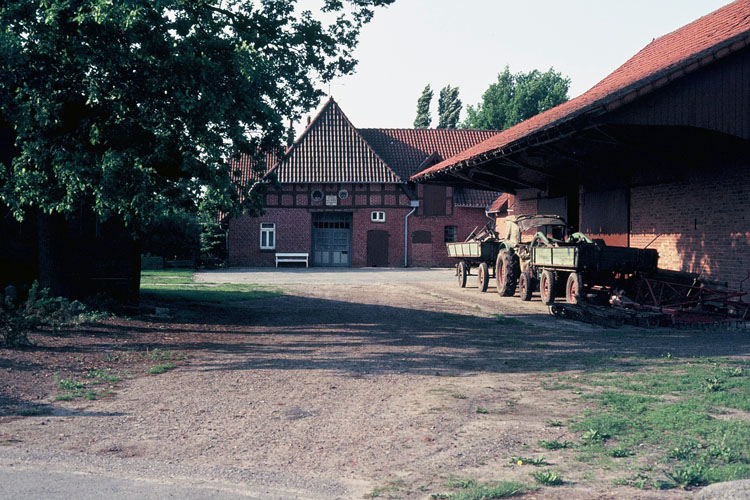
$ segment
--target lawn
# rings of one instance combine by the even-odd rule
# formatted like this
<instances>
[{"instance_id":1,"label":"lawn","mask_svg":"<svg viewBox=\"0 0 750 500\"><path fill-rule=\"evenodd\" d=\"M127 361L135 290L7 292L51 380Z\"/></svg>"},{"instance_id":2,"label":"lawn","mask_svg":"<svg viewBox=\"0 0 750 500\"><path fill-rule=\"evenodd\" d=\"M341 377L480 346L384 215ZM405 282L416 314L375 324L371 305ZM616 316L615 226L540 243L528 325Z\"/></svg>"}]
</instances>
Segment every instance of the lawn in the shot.
<instances>
[{"instance_id":1,"label":"lawn","mask_svg":"<svg viewBox=\"0 0 750 500\"><path fill-rule=\"evenodd\" d=\"M190 303L211 304L224 304L278 296L282 294L279 288L249 284L212 284L196 283L193 278L193 271L180 269L157 270L143 271L141 277L141 299L147 301L165 303L175 306L181 304L187 307Z\"/></svg>"}]
</instances>

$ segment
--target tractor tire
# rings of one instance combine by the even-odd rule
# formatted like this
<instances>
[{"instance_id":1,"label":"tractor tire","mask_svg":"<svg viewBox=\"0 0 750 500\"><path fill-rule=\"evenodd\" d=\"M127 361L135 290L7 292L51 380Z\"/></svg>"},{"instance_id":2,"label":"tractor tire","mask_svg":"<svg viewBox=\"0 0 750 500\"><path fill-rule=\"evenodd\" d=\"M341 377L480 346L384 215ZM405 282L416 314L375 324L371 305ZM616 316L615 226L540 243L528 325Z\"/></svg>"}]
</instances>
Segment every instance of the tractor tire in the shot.
<instances>
[{"instance_id":1,"label":"tractor tire","mask_svg":"<svg viewBox=\"0 0 750 500\"><path fill-rule=\"evenodd\" d=\"M466 287L467 277L468 273L467 266L465 262L462 261L457 264L457 274L459 287L464 288Z\"/></svg>"},{"instance_id":2,"label":"tractor tire","mask_svg":"<svg viewBox=\"0 0 750 500\"><path fill-rule=\"evenodd\" d=\"M553 304L555 300L555 276L553 272L549 270L543 270L540 281L540 293L543 304L549 305Z\"/></svg>"},{"instance_id":3,"label":"tractor tire","mask_svg":"<svg viewBox=\"0 0 750 500\"><path fill-rule=\"evenodd\" d=\"M481 292L486 292L488 288L489 280L489 267L486 262L482 262L479 266L478 271L478 276L479 288Z\"/></svg>"},{"instance_id":4,"label":"tractor tire","mask_svg":"<svg viewBox=\"0 0 750 500\"><path fill-rule=\"evenodd\" d=\"M528 272L522 272L519 279L518 288L519 296L522 301L528 301L531 299L533 291L531 274Z\"/></svg>"},{"instance_id":5,"label":"tractor tire","mask_svg":"<svg viewBox=\"0 0 750 500\"><path fill-rule=\"evenodd\" d=\"M497 292L502 296L513 296L515 292L520 272L520 267L517 261L508 250L503 250L499 252L496 262L495 272L497 287Z\"/></svg>"},{"instance_id":6,"label":"tractor tire","mask_svg":"<svg viewBox=\"0 0 750 500\"><path fill-rule=\"evenodd\" d=\"M580 273L572 272L568 277L565 289L565 295L567 303L574 305L582 303L582 277Z\"/></svg>"}]
</instances>

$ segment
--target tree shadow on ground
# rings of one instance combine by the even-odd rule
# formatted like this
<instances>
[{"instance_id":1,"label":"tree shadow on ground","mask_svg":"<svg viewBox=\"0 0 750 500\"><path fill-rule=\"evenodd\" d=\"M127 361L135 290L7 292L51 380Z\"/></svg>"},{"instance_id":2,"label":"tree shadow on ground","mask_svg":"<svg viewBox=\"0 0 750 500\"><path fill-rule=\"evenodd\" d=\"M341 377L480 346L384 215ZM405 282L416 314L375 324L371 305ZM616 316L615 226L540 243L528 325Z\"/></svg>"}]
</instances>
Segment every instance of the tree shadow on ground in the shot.
<instances>
[{"instance_id":1,"label":"tree shadow on ground","mask_svg":"<svg viewBox=\"0 0 750 500\"><path fill-rule=\"evenodd\" d=\"M669 354L675 357L708 356L742 356L750 354L750 337L745 329L694 330L622 328L578 328L572 323L551 318L546 321L536 314L489 318L466 314L447 313L403 307L284 295L222 305L182 302L174 312L184 323L163 319L144 325L122 324L109 327L129 350L159 349L201 353L190 365L194 370L248 370L271 369L298 370L331 370L358 376L370 374L403 372L460 376L478 372L509 373L543 371L551 372L575 370L629 369ZM158 339L143 340L144 333L160 333ZM222 354L240 354L242 359L219 356Z\"/></svg>"}]
</instances>

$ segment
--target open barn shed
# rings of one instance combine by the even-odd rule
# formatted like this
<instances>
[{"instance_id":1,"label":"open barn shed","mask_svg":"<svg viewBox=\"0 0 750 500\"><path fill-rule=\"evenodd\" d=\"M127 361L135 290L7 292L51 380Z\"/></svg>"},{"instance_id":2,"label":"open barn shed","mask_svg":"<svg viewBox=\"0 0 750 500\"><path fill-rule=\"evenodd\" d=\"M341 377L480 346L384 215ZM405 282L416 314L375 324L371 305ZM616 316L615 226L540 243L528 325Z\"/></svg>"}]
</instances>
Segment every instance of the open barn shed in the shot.
<instances>
[{"instance_id":1,"label":"open barn shed","mask_svg":"<svg viewBox=\"0 0 750 500\"><path fill-rule=\"evenodd\" d=\"M655 248L659 251L661 268L693 272L749 289L750 251L750 0L739 0L655 40L584 94L519 124L412 177L418 182L480 187L508 193L507 207L510 214L553 213L564 216L573 228L614 245Z\"/></svg>"}]
</instances>

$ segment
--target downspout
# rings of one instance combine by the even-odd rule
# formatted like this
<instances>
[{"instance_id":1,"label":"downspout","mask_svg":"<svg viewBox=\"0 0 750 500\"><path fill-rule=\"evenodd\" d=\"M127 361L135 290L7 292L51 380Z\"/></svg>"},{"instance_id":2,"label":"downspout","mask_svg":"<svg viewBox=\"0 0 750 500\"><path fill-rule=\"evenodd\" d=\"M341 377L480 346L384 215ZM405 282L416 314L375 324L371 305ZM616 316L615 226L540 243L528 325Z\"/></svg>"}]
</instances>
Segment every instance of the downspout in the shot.
<instances>
[{"instance_id":1,"label":"downspout","mask_svg":"<svg viewBox=\"0 0 750 500\"><path fill-rule=\"evenodd\" d=\"M416 211L419 204L419 200L412 200L410 203L413 208L410 212L405 215L404 220L404 267L408 267L408 218Z\"/></svg>"}]
</instances>

